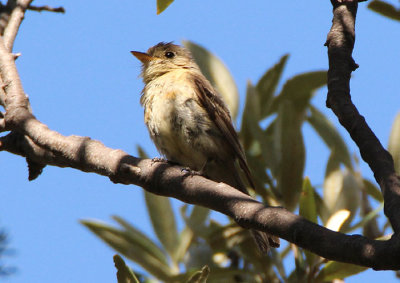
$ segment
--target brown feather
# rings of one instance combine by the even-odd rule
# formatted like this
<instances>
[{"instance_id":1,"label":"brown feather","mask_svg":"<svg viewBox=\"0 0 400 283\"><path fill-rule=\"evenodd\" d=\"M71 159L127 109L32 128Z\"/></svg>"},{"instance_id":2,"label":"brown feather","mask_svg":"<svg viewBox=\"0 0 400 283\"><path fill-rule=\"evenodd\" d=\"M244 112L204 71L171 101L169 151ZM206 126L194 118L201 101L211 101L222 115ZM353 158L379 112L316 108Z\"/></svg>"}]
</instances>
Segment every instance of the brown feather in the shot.
<instances>
[{"instance_id":1,"label":"brown feather","mask_svg":"<svg viewBox=\"0 0 400 283\"><path fill-rule=\"evenodd\" d=\"M255 189L255 187L251 173L247 163L244 151L241 145L236 131L233 127L233 124L230 116L229 111L220 97L215 93L211 86L207 87L205 85L209 85L208 81L199 76L193 75L193 79L199 99L203 106L207 111L210 117L226 139L236 157L238 158L240 167L244 172L249 183L252 188Z\"/></svg>"},{"instance_id":2,"label":"brown feather","mask_svg":"<svg viewBox=\"0 0 400 283\"><path fill-rule=\"evenodd\" d=\"M152 139L160 152L170 160L188 166L194 170L202 170L207 177L217 182L223 182L249 195L236 164L238 160L241 169L245 175L248 183L254 190L255 186L247 163L245 154L233 125L229 111L222 99L203 75L188 50L172 43L160 43L149 49L147 53L135 51L131 53L143 63L142 74L145 87L142 93L141 102L145 109L145 121ZM266 252L269 246L275 247L279 246L279 239L264 232L252 230L252 234L261 252Z\"/></svg>"},{"instance_id":3,"label":"brown feather","mask_svg":"<svg viewBox=\"0 0 400 283\"><path fill-rule=\"evenodd\" d=\"M230 116L229 111L220 97L215 92L207 80L201 76L193 75L193 81L195 84L197 94L200 102L207 111L210 118L221 132L231 148L231 149L235 156L239 160L239 164L246 176L248 182L253 189L255 189L255 185L249 168L247 163L245 154L238 137L237 133L233 127L232 120ZM251 230L251 233L261 253L267 253L270 247L280 247L280 239L277 237L261 231ZM243 192L249 194L240 177L234 168L230 168L229 164L225 164L226 169L231 171L226 175L235 180L227 183ZM232 162L232 166L234 167L234 163Z\"/></svg>"}]
</instances>

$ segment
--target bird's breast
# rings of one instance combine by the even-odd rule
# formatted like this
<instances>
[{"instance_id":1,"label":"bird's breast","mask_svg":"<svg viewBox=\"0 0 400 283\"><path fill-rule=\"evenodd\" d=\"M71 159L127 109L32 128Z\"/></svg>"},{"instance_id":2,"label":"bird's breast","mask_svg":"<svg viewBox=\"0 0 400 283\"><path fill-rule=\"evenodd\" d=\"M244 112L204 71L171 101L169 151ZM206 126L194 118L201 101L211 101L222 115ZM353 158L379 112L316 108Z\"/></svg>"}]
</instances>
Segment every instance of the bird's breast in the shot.
<instances>
[{"instance_id":1,"label":"bird's breast","mask_svg":"<svg viewBox=\"0 0 400 283\"><path fill-rule=\"evenodd\" d=\"M163 154L170 160L175 161L183 165L188 166L195 170L199 170L212 155L220 149L220 133L211 120L206 110L200 105L193 83L185 78L184 73L177 74L165 75L147 84L144 90L141 101L145 109L145 121L149 131L150 135L159 151Z\"/></svg>"}]
</instances>

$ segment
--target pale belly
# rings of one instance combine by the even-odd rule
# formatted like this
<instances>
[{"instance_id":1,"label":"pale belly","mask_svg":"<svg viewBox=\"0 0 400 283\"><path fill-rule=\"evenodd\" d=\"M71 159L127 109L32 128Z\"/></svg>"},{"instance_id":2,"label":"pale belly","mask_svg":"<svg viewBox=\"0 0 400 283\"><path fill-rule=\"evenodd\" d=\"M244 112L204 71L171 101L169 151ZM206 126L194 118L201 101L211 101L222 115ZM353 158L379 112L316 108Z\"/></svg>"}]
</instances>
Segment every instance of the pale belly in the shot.
<instances>
[{"instance_id":1,"label":"pale belly","mask_svg":"<svg viewBox=\"0 0 400 283\"><path fill-rule=\"evenodd\" d=\"M223 148L226 147L219 131L214 124L208 117L206 111L189 95L185 95L190 90L182 89L179 96L167 91L160 93L144 104L145 110L145 120L151 137L160 153L164 155L169 160L187 166L194 170L201 170L207 161L214 159L223 159L220 152L224 152Z\"/></svg>"}]
</instances>

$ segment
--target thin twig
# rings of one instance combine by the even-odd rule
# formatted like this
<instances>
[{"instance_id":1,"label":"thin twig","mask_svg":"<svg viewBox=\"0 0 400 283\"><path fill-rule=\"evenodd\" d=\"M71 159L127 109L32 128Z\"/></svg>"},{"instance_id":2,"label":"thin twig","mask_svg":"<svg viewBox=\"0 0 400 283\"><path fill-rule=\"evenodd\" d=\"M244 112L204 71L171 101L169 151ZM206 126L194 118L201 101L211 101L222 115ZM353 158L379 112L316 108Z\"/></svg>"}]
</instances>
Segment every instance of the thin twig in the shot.
<instances>
[{"instance_id":1,"label":"thin twig","mask_svg":"<svg viewBox=\"0 0 400 283\"><path fill-rule=\"evenodd\" d=\"M29 5L27 9L29 10L41 12L44 11L54 12L61 13L65 13L65 9L62 7L51 7L47 5L41 6L37 6Z\"/></svg>"}]
</instances>

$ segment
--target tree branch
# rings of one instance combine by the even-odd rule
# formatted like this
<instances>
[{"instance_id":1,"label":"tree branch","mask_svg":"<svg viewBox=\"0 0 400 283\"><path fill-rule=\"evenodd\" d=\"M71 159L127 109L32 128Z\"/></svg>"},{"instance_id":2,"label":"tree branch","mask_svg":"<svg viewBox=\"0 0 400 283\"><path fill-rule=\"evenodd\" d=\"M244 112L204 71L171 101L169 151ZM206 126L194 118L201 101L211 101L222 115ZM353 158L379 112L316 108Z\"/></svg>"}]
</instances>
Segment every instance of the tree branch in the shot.
<instances>
[{"instance_id":1,"label":"tree branch","mask_svg":"<svg viewBox=\"0 0 400 283\"><path fill-rule=\"evenodd\" d=\"M355 23L357 8L357 1L350 1L345 5L332 0L334 8L333 11L333 22L332 27L328 35L326 44L328 48L329 63L328 80L328 84L327 107L331 108L338 118L340 123L345 127L360 150L361 156L365 162L367 162L374 174L376 181L380 186L383 194L385 205L385 214L388 218L392 226L395 233L400 233L400 179L395 172L393 159L389 152L385 150L380 142L352 102L350 94L350 80L351 72L355 70L358 66L353 60L352 55L355 39Z\"/></svg>"},{"instance_id":2,"label":"tree branch","mask_svg":"<svg viewBox=\"0 0 400 283\"><path fill-rule=\"evenodd\" d=\"M32 2L34 0L9 0L9 3L6 5L11 7L12 11L11 13L4 31L4 40L6 49L11 52L12 50L13 45L21 23L24 18L25 11Z\"/></svg>"},{"instance_id":3,"label":"tree branch","mask_svg":"<svg viewBox=\"0 0 400 283\"><path fill-rule=\"evenodd\" d=\"M397 234L387 241L374 241L358 235L347 235L329 230L279 207L267 207L245 194L223 183L217 183L200 176L195 176L182 172L181 168L164 162L154 162L148 159L140 159L129 155L123 151L109 148L98 142L86 137L72 136L66 137L52 130L36 119L30 111L29 102L25 94L15 65L14 57L10 52L15 34L11 28L7 41L0 37L0 76L5 83L3 87L6 95L4 101L6 112L2 122L11 133L0 138L0 150L7 151L24 156L37 166L36 171L46 165L75 168L82 171L95 173L107 176L115 183L134 184L142 187L148 191L160 195L176 198L187 203L204 206L222 213L233 218L241 227L266 231L328 259L340 261L381 269L400 269L400 241ZM337 102L329 97L339 92L339 97L344 96L340 90L345 89L346 84L342 85L332 91L332 80L330 76L330 92L328 99L333 109ZM335 37L328 37L329 49L340 53L340 48L334 48ZM342 60L338 62L349 64L348 60ZM343 21L342 14L336 14ZM14 26L19 21L15 20ZM354 62L350 66L354 67Z\"/></svg>"},{"instance_id":4,"label":"tree branch","mask_svg":"<svg viewBox=\"0 0 400 283\"><path fill-rule=\"evenodd\" d=\"M62 7L51 7L47 5L41 6L35 6L29 5L27 9L29 10L41 12L44 11L54 12L61 13L65 13L65 9Z\"/></svg>"},{"instance_id":5,"label":"tree branch","mask_svg":"<svg viewBox=\"0 0 400 283\"><path fill-rule=\"evenodd\" d=\"M114 182L118 183L139 185L150 192L160 195L177 198L184 202L204 206L220 212L233 218L240 226L269 232L328 259L335 260L372 267L376 269L400 269L400 264L400 240L395 237L388 241L374 241L358 235L349 236L329 230L293 214L283 208L275 207L267 207L248 196L222 183L216 183L200 176L193 176L182 172L180 167L161 162L153 162L147 159L139 159L129 155L122 151L109 148L99 142L84 137L72 136L66 137L49 129L41 123L29 112L28 101L25 97L16 69L13 57L0 42L0 69L3 79L9 82L6 88L7 102L6 109L14 114L6 115L6 123L12 125L13 132L0 139L0 150L6 150L26 157L34 162L64 167L70 167L87 172L92 172L107 176Z\"/></svg>"},{"instance_id":6,"label":"tree branch","mask_svg":"<svg viewBox=\"0 0 400 283\"><path fill-rule=\"evenodd\" d=\"M68 146L73 152L67 156L31 145L32 141L22 135L9 136L0 139L0 150L5 150L49 164L62 167L72 167L82 171L98 173L109 177L114 183L134 184L142 187L148 191L159 195L176 198L187 203L204 206L222 213L233 218L241 227L266 231L328 259L346 262L371 267L375 269L391 269L395 270L400 268L400 259L398 255L400 251L400 242L398 236L386 241L374 241L358 235L347 235L329 230L279 207L267 207L243 193L223 183L217 183L200 176L195 176L182 172L181 168L164 162L154 162L148 159L138 159L119 150L114 150L103 146L100 142L81 137L64 137L66 143L72 143ZM52 136L51 130L47 130L41 134Z\"/></svg>"},{"instance_id":7,"label":"tree branch","mask_svg":"<svg viewBox=\"0 0 400 283\"><path fill-rule=\"evenodd\" d=\"M24 14L27 8L34 0L9 0L6 5L0 4L0 33L3 37L4 43L3 43L8 51L11 52L13 47L14 41L18 32L21 23L24 17ZM3 90L4 86L4 81L0 79L0 84L1 88L0 93L0 105L5 106L5 94Z\"/></svg>"}]
</instances>

